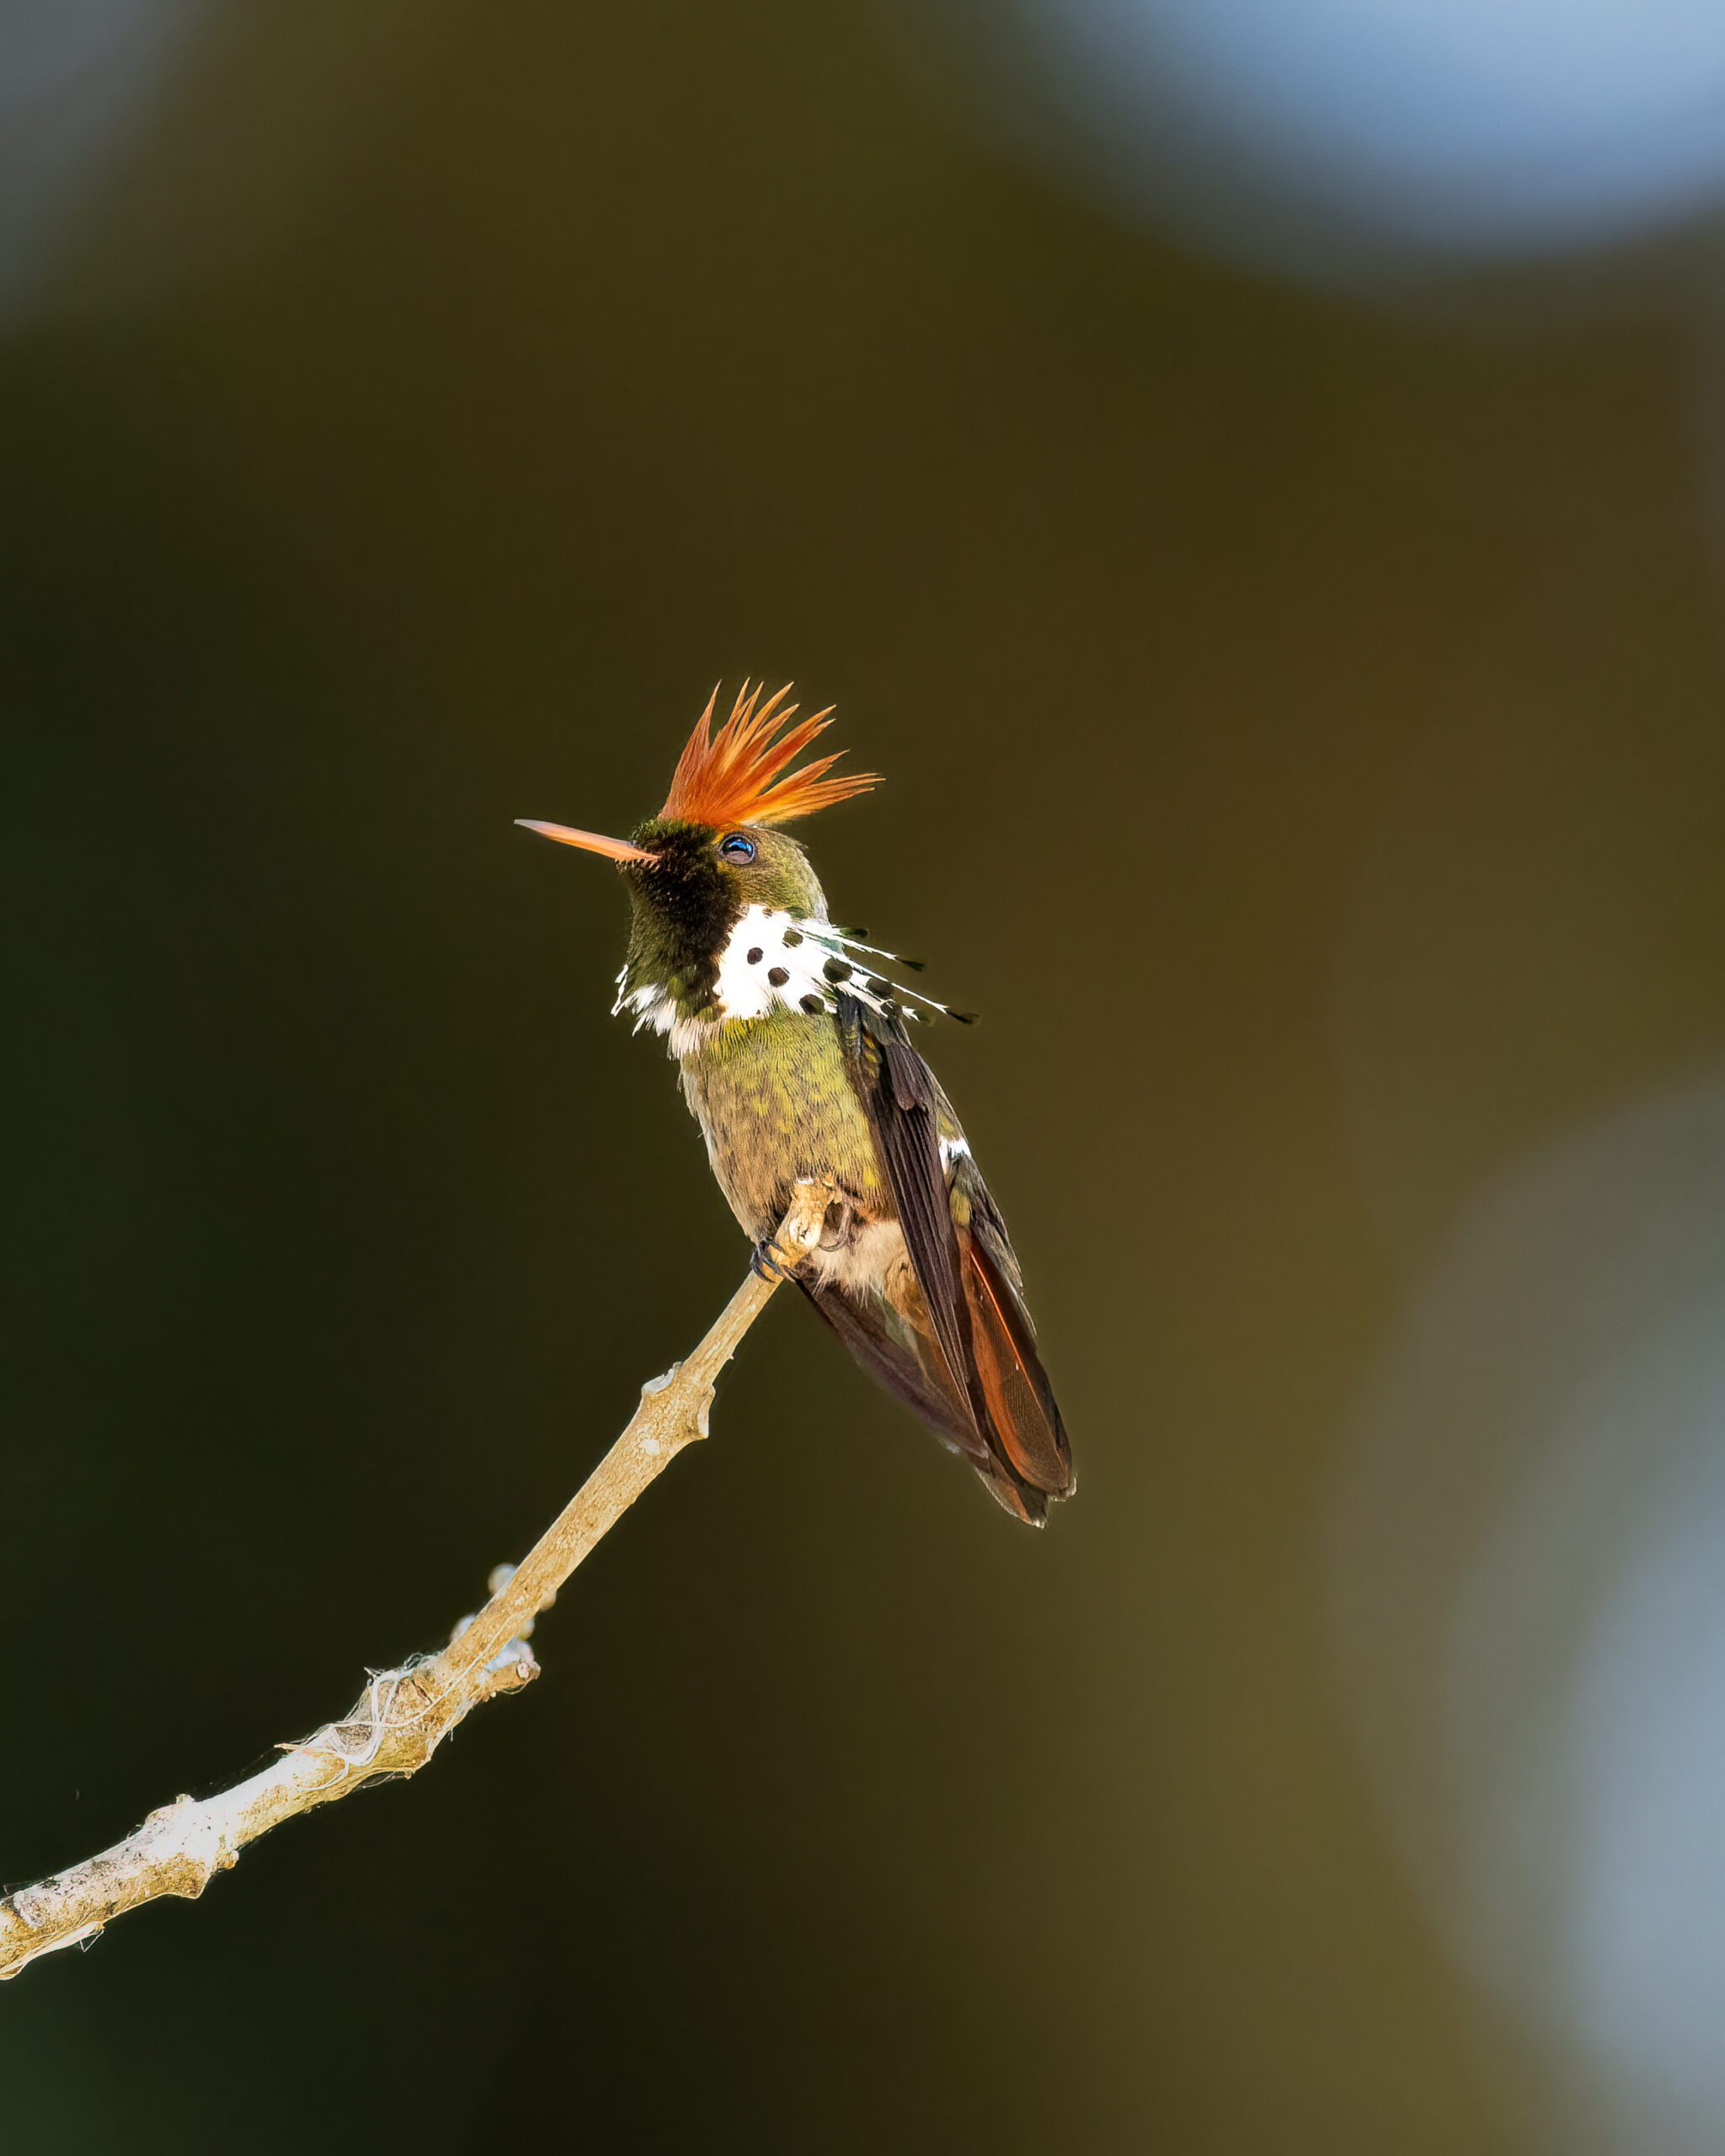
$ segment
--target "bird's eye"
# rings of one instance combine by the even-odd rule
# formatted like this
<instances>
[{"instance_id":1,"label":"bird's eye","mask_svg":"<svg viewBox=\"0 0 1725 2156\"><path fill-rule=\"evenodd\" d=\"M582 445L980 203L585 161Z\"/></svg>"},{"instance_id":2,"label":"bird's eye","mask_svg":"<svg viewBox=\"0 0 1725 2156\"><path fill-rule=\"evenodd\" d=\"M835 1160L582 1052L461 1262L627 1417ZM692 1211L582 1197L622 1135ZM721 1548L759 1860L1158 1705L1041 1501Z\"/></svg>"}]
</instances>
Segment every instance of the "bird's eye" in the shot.
<instances>
[{"instance_id":1,"label":"bird's eye","mask_svg":"<svg viewBox=\"0 0 1725 2156\"><path fill-rule=\"evenodd\" d=\"M723 858L734 864L744 864L755 859L757 850L755 841L741 833L732 833L720 841L718 851Z\"/></svg>"}]
</instances>

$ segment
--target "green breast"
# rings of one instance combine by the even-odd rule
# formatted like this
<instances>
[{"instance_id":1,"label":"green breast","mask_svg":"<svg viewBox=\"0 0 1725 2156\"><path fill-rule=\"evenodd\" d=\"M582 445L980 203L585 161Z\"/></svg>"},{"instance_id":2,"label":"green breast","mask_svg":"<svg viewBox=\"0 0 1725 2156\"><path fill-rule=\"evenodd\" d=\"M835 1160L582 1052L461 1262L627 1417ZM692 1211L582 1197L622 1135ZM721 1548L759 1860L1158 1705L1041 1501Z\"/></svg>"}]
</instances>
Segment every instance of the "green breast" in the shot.
<instances>
[{"instance_id":1,"label":"green breast","mask_svg":"<svg viewBox=\"0 0 1725 2156\"><path fill-rule=\"evenodd\" d=\"M832 1174L868 1205L885 1200L886 1192L866 1116L847 1070L836 1024L830 1018L785 1011L763 1019L716 1023L701 1044L680 1059L684 1094L704 1134L716 1177L738 1219L753 1241L763 1241L777 1225L798 1177Z\"/></svg>"}]
</instances>

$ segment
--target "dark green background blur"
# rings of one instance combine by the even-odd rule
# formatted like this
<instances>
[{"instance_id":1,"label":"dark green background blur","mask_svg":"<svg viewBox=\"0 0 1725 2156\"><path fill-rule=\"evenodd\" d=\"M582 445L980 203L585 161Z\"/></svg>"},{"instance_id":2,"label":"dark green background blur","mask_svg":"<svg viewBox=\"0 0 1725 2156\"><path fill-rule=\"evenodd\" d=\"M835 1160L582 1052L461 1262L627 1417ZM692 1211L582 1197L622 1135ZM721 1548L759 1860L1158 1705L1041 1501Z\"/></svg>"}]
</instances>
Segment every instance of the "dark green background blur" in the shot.
<instances>
[{"instance_id":1,"label":"dark green background blur","mask_svg":"<svg viewBox=\"0 0 1725 2156\"><path fill-rule=\"evenodd\" d=\"M175 1790L212 1789L348 1701L363 1668L430 1644L531 1537L737 1281L746 1257L658 1051L606 1018L623 909L609 873L512 829L521 814L620 829L650 809L713 679L793 678L887 787L809 829L836 910L917 952L985 1024L934 1045L1023 1256L1082 1485L1044 1536L1022 1533L788 1300L767 1313L723 1388L714 1433L606 1543L540 1631L545 1680L467 1727L423 1778L280 1833L195 1907L146 1912L0 1994L10 2148L37 2151L298 2150L328 2136L440 2151L724 2149L1450 2153L1538 2146L1556 2063L1445 1956L1400 1870L1348 1721L1326 1612L1322 1525L1347 1416L1407 1282L1469 1191L1511 1151L1718 1045L1720 623L1680 354L1621 264L1504 328L1434 303L1314 297L1185 254L997 151L881 17L841 5L494 10L449 3L236 9L196 43L61 247L51 297L5 333L8 1261L0 1869L15 1884L114 1838ZM1399 907L1414 966L1356 958Z\"/></svg>"}]
</instances>

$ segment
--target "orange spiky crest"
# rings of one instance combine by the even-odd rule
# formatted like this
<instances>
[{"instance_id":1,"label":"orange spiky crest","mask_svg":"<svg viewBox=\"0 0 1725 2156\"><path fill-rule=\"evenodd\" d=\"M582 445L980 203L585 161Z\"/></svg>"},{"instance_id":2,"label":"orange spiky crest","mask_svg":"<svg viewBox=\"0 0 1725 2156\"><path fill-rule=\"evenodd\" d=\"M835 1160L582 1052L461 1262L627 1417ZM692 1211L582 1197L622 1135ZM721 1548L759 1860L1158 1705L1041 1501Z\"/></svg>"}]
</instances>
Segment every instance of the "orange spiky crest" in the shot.
<instances>
[{"instance_id":1,"label":"orange spiky crest","mask_svg":"<svg viewBox=\"0 0 1725 2156\"><path fill-rule=\"evenodd\" d=\"M761 704L762 684L751 690L746 681L729 717L713 734L710 727L718 692L717 686L679 760L660 818L718 826L739 824L777 825L812 814L878 785L879 775L868 772L826 776L838 754L823 755L793 772L786 767L829 725L831 706L792 726L797 705L783 705L789 683Z\"/></svg>"}]
</instances>

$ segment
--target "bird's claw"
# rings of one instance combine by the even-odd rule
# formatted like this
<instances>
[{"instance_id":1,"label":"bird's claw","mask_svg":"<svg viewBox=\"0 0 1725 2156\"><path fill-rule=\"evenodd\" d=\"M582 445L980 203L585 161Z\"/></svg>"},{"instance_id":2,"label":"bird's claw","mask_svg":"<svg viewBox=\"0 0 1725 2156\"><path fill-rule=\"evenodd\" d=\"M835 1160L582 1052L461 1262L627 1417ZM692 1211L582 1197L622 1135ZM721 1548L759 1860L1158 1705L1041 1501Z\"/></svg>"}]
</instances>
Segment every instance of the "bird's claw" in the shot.
<instances>
[{"instance_id":1,"label":"bird's claw","mask_svg":"<svg viewBox=\"0 0 1725 2156\"><path fill-rule=\"evenodd\" d=\"M751 1269L762 1279L775 1283L788 1282L793 1276L795 1262L775 1240L770 1240L756 1246L751 1257Z\"/></svg>"},{"instance_id":2,"label":"bird's claw","mask_svg":"<svg viewBox=\"0 0 1725 2156\"><path fill-rule=\"evenodd\" d=\"M843 1248L849 1241L855 1216L855 1206L850 1197L841 1192L828 1207L823 1219L818 1246L824 1251L834 1251Z\"/></svg>"}]
</instances>

